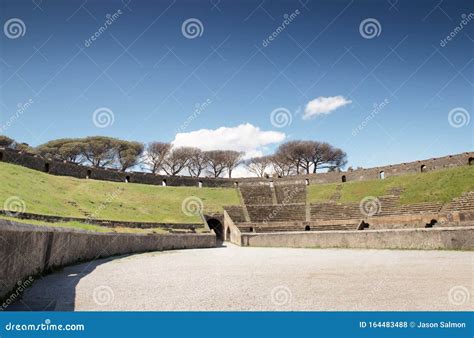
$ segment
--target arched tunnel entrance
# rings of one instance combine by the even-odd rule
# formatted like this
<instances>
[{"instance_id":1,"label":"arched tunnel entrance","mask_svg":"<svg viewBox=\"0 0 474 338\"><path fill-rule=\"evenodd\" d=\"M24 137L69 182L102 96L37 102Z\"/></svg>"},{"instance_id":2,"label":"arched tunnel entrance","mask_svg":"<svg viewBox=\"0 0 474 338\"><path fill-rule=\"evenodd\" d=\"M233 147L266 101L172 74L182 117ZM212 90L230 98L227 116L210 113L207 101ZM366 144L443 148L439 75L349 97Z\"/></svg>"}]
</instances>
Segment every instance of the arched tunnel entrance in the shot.
<instances>
[{"instance_id":1,"label":"arched tunnel entrance","mask_svg":"<svg viewBox=\"0 0 474 338\"><path fill-rule=\"evenodd\" d=\"M214 230L215 231L217 240L223 242L225 239L224 227L222 223L218 219L212 218L207 220L208 225L210 229Z\"/></svg>"}]
</instances>

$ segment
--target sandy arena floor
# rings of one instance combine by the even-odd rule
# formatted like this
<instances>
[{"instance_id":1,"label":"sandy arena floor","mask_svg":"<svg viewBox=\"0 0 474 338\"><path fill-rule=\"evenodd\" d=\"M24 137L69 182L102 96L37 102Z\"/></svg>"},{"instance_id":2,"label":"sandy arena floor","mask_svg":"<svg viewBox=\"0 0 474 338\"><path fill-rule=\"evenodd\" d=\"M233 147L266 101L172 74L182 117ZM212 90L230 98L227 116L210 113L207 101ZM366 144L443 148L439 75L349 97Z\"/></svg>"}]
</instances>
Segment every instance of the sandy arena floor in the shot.
<instances>
[{"instance_id":1,"label":"sandy arena floor","mask_svg":"<svg viewBox=\"0 0 474 338\"><path fill-rule=\"evenodd\" d=\"M21 301L11 306L11 310L237 310L455 310L473 310L474 254L469 252L445 251L354 250L346 249L296 249L240 247L229 245L221 248L147 253L96 261L69 267L36 281L32 288L28 289Z\"/></svg>"}]
</instances>

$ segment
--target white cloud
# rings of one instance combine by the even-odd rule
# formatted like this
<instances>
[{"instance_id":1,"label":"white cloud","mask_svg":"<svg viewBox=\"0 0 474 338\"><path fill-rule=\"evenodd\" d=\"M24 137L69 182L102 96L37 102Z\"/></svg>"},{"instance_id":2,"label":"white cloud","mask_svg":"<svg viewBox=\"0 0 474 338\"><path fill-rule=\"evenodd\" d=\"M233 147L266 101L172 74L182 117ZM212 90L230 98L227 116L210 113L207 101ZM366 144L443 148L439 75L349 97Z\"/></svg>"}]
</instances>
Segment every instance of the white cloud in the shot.
<instances>
[{"instance_id":1,"label":"white cloud","mask_svg":"<svg viewBox=\"0 0 474 338\"><path fill-rule=\"evenodd\" d=\"M244 152L244 158L248 158L256 156L261 156L265 151L267 146L282 142L286 136L284 133L273 131L263 131L259 128L249 123L245 123L234 127L222 127L215 129L202 129L195 131L184 133L177 133L172 143L175 146L186 146L197 147L205 151L210 150L232 150Z\"/></svg>"},{"instance_id":2,"label":"white cloud","mask_svg":"<svg viewBox=\"0 0 474 338\"><path fill-rule=\"evenodd\" d=\"M249 171L246 166L242 165L237 166L232 172L232 176L233 178L248 177L256 177L257 175Z\"/></svg>"},{"instance_id":3,"label":"white cloud","mask_svg":"<svg viewBox=\"0 0 474 338\"><path fill-rule=\"evenodd\" d=\"M328 114L337 109L348 104L352 103L352 101L347 99L342 96L335 96L331 97L319 97L307 103L306 107L304 112L303 119L309 119L315 116L323 114Z\"/></svg>"}]
</instances>

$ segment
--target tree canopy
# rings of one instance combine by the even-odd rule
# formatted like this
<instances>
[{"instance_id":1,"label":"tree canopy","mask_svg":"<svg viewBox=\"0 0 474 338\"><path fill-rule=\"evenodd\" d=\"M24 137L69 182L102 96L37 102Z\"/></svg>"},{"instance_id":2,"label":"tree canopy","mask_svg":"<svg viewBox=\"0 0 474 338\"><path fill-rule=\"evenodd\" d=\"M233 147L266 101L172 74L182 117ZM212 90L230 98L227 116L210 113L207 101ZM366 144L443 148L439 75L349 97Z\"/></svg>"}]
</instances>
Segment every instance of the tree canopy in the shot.
<instances>
[{"instance_id":1,"label":"tree canopy","mask_svg":"<svg viewBox=\"0 0 474 338\"><path fill-rule=\"evenodd\" d=\"M275 154L244 159L244 153L231 150L216 150L204 151L195 147L177 147L170 143L154 141L147 144L103 136L93 136L81 138L65 138L53 140L31 149L27 144L19 143L6 136L0 136L0 147L6 147L27 152L33 152L45 157L98 168L112 168L124 171L130 170L139 166L155 174L164 173L168 175L186 175L197 177L204 175L215 177L220 177L227 175L230 179L235 168L242 164L246 167L248 171L260 177L268 176L274 173L279 176L283 176L315 173L321 170L334 171L339 170L347 164L347 156L344 151L326 142L307 140L294 140L283 143L276 149Z\"/></svg>"}]
</instances>

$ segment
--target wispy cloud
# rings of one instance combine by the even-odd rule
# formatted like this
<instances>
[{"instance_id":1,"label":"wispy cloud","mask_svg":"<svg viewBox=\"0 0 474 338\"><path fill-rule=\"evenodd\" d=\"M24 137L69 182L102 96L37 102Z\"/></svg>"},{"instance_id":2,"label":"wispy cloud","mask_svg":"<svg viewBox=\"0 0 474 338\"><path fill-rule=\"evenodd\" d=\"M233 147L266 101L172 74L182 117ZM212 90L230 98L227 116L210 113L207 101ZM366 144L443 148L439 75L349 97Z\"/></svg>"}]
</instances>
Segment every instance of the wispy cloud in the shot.
<instances>
[{"instance_id":1,"label":"wispy cloud","mask_svg":"<svg viewBox=\"0 0 474 338\"><path fill-rule=\"evenodd\" d=\"M331 97L319 97L315 99L308 102L305 108L303 119L307 120L313 117L324 114L328 114L335 110L348 104L352 103L352 101L347 99L342 96L335 96Z\"/></svg>"}]
</instances>

